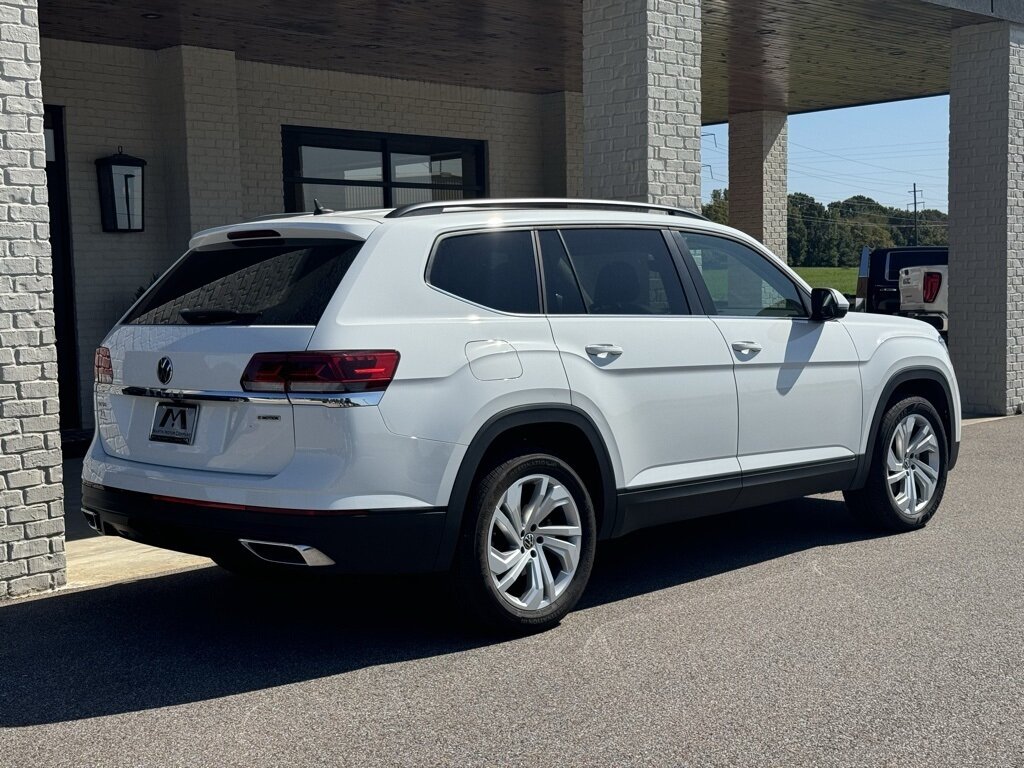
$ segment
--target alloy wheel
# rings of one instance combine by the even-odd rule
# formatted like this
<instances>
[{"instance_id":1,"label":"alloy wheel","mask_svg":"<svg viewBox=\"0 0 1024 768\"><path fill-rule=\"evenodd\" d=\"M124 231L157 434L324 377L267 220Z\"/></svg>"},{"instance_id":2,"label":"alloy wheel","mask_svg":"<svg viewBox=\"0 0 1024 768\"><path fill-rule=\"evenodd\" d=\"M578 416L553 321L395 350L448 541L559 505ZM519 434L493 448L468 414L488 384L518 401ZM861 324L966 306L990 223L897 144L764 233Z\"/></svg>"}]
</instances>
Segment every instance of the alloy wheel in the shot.
<instances>
[{"instance_id":1,"label":"alloy wheel","mask_svg":"<svg viewBox=\"0 0 1024 768\"><path fill-rule=\"evenodd\" d=\"M537 611L548 607L561 595L573 580L579 564L583 533L579 509L571 493L557 479L545 474L532 474L517 480L507 489L492 512L488 532L488 566L493 585L504 600L520 610Z\"/></svg>"},{"instance_id":2,"label":"alloy wheel","mask_svg":"<svg viewBox=\"0 0 1024 768\"><path fill-rule=\"evenodd\" d=\"M886 456L886 482L890 497L902 514L909 518L917 518L924 512L935 493L939 480L940 466L939 443L930 421L919 414L910 414L898 423L891 439Z\"/></svg>"}]
</instances>

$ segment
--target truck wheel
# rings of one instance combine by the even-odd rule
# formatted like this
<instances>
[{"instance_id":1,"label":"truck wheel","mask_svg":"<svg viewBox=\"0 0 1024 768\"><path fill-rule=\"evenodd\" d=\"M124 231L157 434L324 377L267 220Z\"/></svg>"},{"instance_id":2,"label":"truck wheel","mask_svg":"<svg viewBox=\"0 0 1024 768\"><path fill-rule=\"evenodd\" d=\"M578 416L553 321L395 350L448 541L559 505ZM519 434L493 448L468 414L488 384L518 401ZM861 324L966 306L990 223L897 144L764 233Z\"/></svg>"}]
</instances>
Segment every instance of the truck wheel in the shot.
<instances>
[{"instance_id":1,"label":"truck wheel","mask_svg":"<svg viewBox=\"0 0 1024 768\"><path fill-rule=\"evenodd\" d=\"M490 627L506 631L538 631L556 625L576 603L586 587L593 563L596 540L595 514L589 493L577 474L562 459L539 453L515 457L496 466L477 483L468 506L456 564L459 588L474 616Z\"/></svg>"},{"instance_id":2,"label":"truck wheel","mask_svg":"<svg viewBox=\"0 0 1024 768\"><path fill-rule=\"evenodd\" d=\"M920 397L909 397L893 405L883 417L873 451L867 481L862 489L843 492L847 505L854 515L876 528L899 532L922 528L935 513L943 497L947 476L947 442L941 419L931 403Z\"/></svg>"}]
</instances>

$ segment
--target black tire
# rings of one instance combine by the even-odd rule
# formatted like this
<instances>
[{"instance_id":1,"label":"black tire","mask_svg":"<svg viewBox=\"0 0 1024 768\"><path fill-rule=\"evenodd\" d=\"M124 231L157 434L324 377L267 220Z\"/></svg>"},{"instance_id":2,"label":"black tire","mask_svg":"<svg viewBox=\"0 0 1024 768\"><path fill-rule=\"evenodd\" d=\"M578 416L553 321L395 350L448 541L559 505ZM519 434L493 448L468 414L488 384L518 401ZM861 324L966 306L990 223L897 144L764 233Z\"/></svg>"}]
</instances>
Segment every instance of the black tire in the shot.
<instances>
[{"instance_id":1,"label":"black tire","mask_svg":"<svg viewBox=\"0 0 1024 768\"><path fill-rule=\"evenodd\" d=\"M931 403L924 398L915 396L904 399L891 406L883 416L875 443L872 447L871 462L864 488L843 492L848 509L854 516L870 527L886 531L903 532L923 528L934 515L940 505L946 484L948 467L948 444L941 417ZM887 455L897 426L911 414L926 419L934 432L937 442L938 476L935 489L927 505L913 517L905 514L896 503L887 481Z\"/></svg>"},{"instance_id":2,"label":"black tire","mask_svg":"<svg viewBox=\"0 0 1024 768\"><path fill-rule=\"evenodd\" d=\"M469 610L469 618L489 629L507 633L523 633L541 631L554 626L573 608L584 591L592 568L596 544L596 523L593 505L587 488L571 467L559 458L546 454L534 453L512 458L501 462L482 477L473 489L467 506L455 564L455 575L463 603ZM578 561L574 575L558 596L546 606L533 610L524 610L512 604L501 595L493 582L488 557L491 541L491 516L508 489L519 480L537 474L547 475L557 481L571 496L579 515L581 533ZM540 557L546 556L540 544Z\"/></svg>"}]
</instances>

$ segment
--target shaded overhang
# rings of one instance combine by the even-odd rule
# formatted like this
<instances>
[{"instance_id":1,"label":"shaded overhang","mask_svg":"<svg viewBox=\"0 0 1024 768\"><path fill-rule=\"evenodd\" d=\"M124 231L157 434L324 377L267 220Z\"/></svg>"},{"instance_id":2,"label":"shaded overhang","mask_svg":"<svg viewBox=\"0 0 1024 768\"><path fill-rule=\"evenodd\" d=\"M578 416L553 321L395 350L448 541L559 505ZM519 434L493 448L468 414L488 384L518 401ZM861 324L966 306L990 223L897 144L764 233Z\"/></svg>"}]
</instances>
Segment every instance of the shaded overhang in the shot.
<instances>
[{"instance_id":1,"label":"shaded overhang","mask_svg":"<svg viewBox=\"0 0 1024 768\"><path fill-rule=\"evenodd\" d=\"M582 90L582 3L578 0L320 0L313 2L278 0L39 0L40 26L44 37L155 49L185 44L234 51L239 59L361 74L535 93ZM986 0L702 0L702 118L708 124L726 121L730 113L768 109L793 113L933 95L948 91L951 29L1003 17L1024 21L1024 3Z\"/></svg>"}]
</instances>

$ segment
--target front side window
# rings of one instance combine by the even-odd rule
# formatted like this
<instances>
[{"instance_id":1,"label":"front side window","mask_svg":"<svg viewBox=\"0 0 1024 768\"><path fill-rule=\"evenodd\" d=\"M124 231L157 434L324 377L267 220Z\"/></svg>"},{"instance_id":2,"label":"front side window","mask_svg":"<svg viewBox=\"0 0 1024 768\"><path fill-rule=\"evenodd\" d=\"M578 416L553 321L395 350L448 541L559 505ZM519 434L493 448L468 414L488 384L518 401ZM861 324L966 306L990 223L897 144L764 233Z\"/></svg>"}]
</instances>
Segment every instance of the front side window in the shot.
<instances>
[{"instance_id":1,"label":"front side window","mask_svg":"<svg viewBox=\"0 0 1024 768\"><path fill-rule=\"evenodd\" d=\"M674 236L681 249L693 258L718 314L729 316L776 317L805 317L806 310L796 285L762 255L747 246L726 238L696 233L675 232Z\"/></svg>"},{"instance_id":2,"label":"front side window","mask_svg":"<svg viewBox=\"0 0 1024 768\"><path fill-rule=\"evenodd\" d=\"M540 313L538 277L531 234L526 231L506 231L450 236L440 241L432 258L428 274L429 283L439 289L476 304L503 312L525 314Z\"/></svg>"},{"instance_id":3,"label":"front side window","mask_svg":"<svg viewBox=\"0 0 1024 768\"><path fill-rule=\"evenodd\" d=\"M310 211L314 209L314 198L323 207L338 210L389 207L436 200L455 200L484 196L484 142L460 139L286 126L282 130L286 208L290 211Z\"/></svg>"},{"instance_id":4,"label":"front side window","mask_svg":"<svg viewBox=\"0 0 1024 768\"><path fill-rule=\"evenodd\" d=\"M599 228L595 229L564 229L561 233L587 312L591 314L634 315L687 315L689 310L681 284L661 230ZM566 276L564 282L567 294L571 284ZM548 311L557 312L557 305Z\"/></svg>"}]
</instances>

